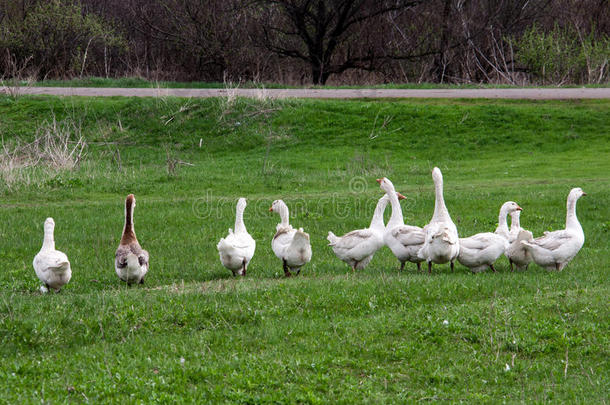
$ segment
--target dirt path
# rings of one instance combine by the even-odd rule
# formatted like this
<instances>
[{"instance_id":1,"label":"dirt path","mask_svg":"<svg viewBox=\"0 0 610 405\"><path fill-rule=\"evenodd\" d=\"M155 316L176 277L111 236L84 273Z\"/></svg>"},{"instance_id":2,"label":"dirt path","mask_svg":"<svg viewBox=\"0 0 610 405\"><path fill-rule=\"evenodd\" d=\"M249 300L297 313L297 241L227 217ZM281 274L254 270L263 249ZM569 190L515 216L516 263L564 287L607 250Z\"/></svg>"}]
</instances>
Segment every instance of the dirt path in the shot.
<instances>
[{"instance_id":1,"label":"dirt path","mask_svg":"<svg viewBox=\"0 0 610 405\"><path fill-rule=\"evenodd\" d=\"M23 87L19 88L0 88L0 92L5 92L11 94L37 95L78 96L101 96L158 97L167 96L204 98L208 97L233 96L283 98L310 98L333 99L376 98L475 98L498 99L610 99L610 88L548 88L498 89L428 89L424 90L404 89L180 89L152 88L81 88L51 87Z\"/></svg>"}]
</instances>

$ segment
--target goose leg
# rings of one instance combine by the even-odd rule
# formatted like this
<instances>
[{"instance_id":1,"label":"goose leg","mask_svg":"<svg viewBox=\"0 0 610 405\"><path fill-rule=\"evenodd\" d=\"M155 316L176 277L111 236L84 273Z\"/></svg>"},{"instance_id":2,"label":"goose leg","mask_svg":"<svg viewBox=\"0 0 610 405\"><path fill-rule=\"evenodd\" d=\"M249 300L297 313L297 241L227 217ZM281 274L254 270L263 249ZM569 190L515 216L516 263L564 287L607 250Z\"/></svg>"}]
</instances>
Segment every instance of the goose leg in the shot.
<instances>
[{"instance_id":1,"label":"goose leg","mask_svg":"<svg viewBox=\"0 0 610 405\"><path fill-rule=\"evenodd\" d=\"M419 262L417 262L417 268L418 272L421 272L421 263Z\"/></svg>"},{"instance_id":2,"label":"goose leg","mask_svg":"<svg viewBox=\"0 0 610 405\"><path fill-rule=\"evenodd\" d=\"M242 276L246 276L246 261L244 260L242 264L242 274L241 274Z\"/></svg>"},{"instance_id":3,"label":"goose leg","mask_svg":"<svg viewBox=\"0 0 610 405\"><path fill-rule=\"evenodd\" d=\"M405 266L405 262L401 262L400 270L401 272L403 271Z\"/></svg>"},{"instance_id":4,"label":"goose leg","mask_svg":"<svg viewBox=\"0 0 610 405\"><path fill-rule=\"evenodd\" d=\"M561 271L560 264L556 262L555 265L557 271Z\"/></svg>"},{"instance_id":5,"label":"goose leg","mask_svg":"<svg viewBox=\"0 0 610 405\"><path fill-rule=\"evenodd\" d=\"M512 259L509 259L509 261L511 272L515 271L514 270L513 266L513 262Z\"/></svg>"},{"instance_id":6,"label":"goose leg","mask_svg":"<svg viewBox=\"0 0 610 405\"><path fill-rule=\"evenodd\" d=\"M143 285L144 283L144 278L142 278L141 280L140 278L139 284Z\"/></svg>"},{"instance_id":7,"label":"goose leg","mask_svg":"<svg viewBox=\"0 0 610 405\"><path fill-rule=\"evenodd\" d=\"M493 265L494 264L490 264L489 266L494 273L496 272L496 270Z\"/></svg>"},{"instance_id":8,"label":"goose leg","mask_svg":"<svg viewBox=\"0 0 610 405\"><path fill-rule=\"evenodd\" d=\"M430 261L428 261L428 271L430 275L432 271L432 262Z\"/></svg>"},{"instance_id":9,"label":"goose leg","mask_svg":"<svg viewBox=\"0 0 610 405\"><path fill-rule=\"evenodd\" d=\"M454 263L452 260L450 263L450 268L453 273L454 270Z\"/></svg>"},{"instance_id":10,"label":"goose leg","mask_svg":"<svg viewBox=\"0 0 610 405\"><path fill-rule=\"evenodd\" d=\"M285 275L285 277L290 277L291 275L290 271L289 270L285 258L283 261L283 268Z\"/></svg>"}]
</instances>

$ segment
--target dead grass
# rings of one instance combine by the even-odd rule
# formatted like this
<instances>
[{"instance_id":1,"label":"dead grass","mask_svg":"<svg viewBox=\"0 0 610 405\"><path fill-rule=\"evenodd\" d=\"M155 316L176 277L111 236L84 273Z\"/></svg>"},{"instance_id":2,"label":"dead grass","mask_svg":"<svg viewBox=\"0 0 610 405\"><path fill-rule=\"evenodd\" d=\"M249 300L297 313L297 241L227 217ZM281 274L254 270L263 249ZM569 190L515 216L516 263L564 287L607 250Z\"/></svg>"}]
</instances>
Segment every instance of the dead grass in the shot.
<instances>
[{"instance_id":1,"label":"dead grass","mask_svg":"<svg viewBox=\"0 0 610 405\"><path fill-rule=\"evenodd\" d=\"M40 180L45 179L61 171L68 171L76 169L80 164L86 155L87 144L82 134L80 123L70 118L58 121L54 115L51 120L45 121L37 128L36 135L33 141L27 142L18 138L10 141L2 140L0 155L0 177L7 188L11 188L18 184L28 185Z\"/></svg>"}]
</instances>

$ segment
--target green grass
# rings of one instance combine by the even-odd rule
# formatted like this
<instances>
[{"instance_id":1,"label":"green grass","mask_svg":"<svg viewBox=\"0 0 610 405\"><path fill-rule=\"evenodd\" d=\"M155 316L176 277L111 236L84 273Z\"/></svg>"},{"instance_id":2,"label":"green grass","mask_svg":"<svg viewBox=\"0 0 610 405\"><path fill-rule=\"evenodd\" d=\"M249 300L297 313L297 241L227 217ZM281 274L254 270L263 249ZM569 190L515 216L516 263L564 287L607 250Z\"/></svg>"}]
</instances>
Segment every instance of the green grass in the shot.
<instances>
[{"instance_id":1,"label":"green grass","mask_svg":"<svg viewBox=\"0 0 610 405\"><path fill-rule=\"evenodd\" d=\"M608 87L609 83L585 85L541 86L519 86L499 84L485 84L481 83L461 84L417 83L393 83L373 85L366 85L316 86L310 85L298 86L267 82L263 83L248 81L239 83L235 82L227 84L220 82L196 82L154 81L136 77L113 78L87 77L82 79L58 80L44 80L36 82L33 86L54 87L87 87L152 88L193 88L198 89L234 87L245 88L312 88L345 89L373 88L382 89L463 89L486 88L516 88L539 87L557 88L584 87L590 88L603 87ZM30 85L25 81L16 83L23 85Z\"/></svg>"},{"instance_id":2,"label":"green grass","mask_svg":"<svg viewBox=\"0 0 610 405\"><path fill-rule=\"evenodd\" d=\"M606 402L610 379L608 286L610 214L610 101L503 101L477 100L363 101L186 99L5 97L0 98L0 131L5 142L32 140L38 126L52 118L77 122L90 145L84 162L75 170L24 169L25 180L0 185L0 354L1 402L160 402L399 403L420 401L475 402ZM355 273L333 256L324 237L330 229L339 234L367 225L380 192L375 178L386 175L408 199L402 202L407 223L423 226L431 217L434 200L430 170L437 165L444 171L446 204L462 236L495 229L500 204L511 199L523 206L522 225L536 234L565 225L565 199L571 187L581 187L589 194L578 202L578 215L587 236L583 249L563 272L548 272L532 264L527 272L510 273L505 257L498 262L499 272L474 275L458 264L453 274L446 265L436 266L434 275L418 274L412 264L402 273L388 248L381 249L366 270ZM275 198L283 198L291 209L291 223L310 232L314 257L298 277L286 279L269 245L279 218L266 211ZM123 200L132 191L136 196L135 224L139 241L151 254L151 270L144 286L126 287L115 276L113 262L123 223ZM41 295L31 262L41 245L43 221L49 215L56 219L56 246L68 254L73 270L73 279L60 294ZM240 195L249 198L244 221L259 245L246 278L236 279L220 265L215 245L233 224L235 202ZM193 164L167 172L167 156Z\"/></svg>"}]
</instances>

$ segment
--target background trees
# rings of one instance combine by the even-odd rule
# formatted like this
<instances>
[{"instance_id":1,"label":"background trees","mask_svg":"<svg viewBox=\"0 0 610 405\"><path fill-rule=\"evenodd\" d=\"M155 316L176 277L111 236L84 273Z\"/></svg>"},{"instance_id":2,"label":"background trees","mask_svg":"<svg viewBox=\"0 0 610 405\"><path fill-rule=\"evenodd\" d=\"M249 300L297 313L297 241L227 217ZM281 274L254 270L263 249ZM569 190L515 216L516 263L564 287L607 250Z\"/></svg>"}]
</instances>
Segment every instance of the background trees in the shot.
<instances>
[{"instance_id":1,"label":"background trees","mask_svg":"<svg viewBox=\"0 0 610 405\"><path fill-rule=\"evenodd\" d=\"M426 0L51 0L0 0L0 77L31 75L36 77L61 78L87 75L112 76L136 75L152 79L221 81L226 79L268 81L296 84L412 82L571 83L596 83L608 81L610 10L607 0Z\"/></svg>"}]
</instances>

